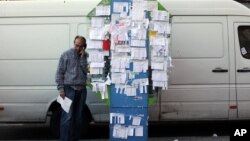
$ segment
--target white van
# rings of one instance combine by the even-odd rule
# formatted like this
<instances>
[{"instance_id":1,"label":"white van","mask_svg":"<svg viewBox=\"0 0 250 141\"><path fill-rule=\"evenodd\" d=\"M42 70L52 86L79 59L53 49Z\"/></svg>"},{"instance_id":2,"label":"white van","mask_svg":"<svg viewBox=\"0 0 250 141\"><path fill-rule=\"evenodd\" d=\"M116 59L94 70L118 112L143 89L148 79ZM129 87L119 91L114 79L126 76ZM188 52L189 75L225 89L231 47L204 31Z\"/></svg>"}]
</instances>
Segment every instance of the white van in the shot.
<instances>
[{"instance_id":1,"label":"white van","mask_svg":"<svg viewBox=\"0 0 250 141\"><path fill-rule=\"evenodd\" d=\"M157 103L149 108L149 117L150 121L202 120L227 120L250 119L250 25L250 10L241 4L231 0L157 0L171 13L172 19L171 52L174 67L171 73L169 85L169 89L157 94ZM0 122L10 122L15 123L26 122L46 122L48 115L52 115L51 119L51 124L53 128L58 127L59 119L59 104L55 101L58 94L55 82L55 73L59 57L62 52L73 46L73 38L78 34L88 37L88 28L90 24L90 20L87 16L99 2L99 0L83 0L81 1L0 1ZM87 106L85 113L88 119L83 121L106 122L109 120L109 107L102 102L97 96L89 90L87 100Z\"/></svg>"},{"instance_id":2,"label":"white van","mask_svg":"<svg viewBox=\"0 0 250 141\"><path fill-rule=\"evenodd\" d=\"M169 89L160 95L159 114L160 120L216 120L239 119L250 119L250 41L250 10L241 4L231 0L201 0L197 1L193 0L161 0L162 5L172 14L172 30L171 51L173 59L173 63L174 67L170 77L170 84Z\"/></svg>"}]
</instances>

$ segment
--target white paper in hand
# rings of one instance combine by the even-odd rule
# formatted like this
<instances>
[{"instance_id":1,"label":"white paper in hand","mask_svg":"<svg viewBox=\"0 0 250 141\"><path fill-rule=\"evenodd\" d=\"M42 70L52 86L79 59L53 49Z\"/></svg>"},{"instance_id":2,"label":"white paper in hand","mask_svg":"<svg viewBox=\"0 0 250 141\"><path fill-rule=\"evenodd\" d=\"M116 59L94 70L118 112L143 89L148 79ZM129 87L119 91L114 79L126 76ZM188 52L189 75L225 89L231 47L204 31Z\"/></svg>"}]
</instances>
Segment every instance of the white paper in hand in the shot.
<instances>
[{"instance_id":1,"label":"white paper in hand","mask_svg":"<svg viewBox=\"0 0 250 141\"><path fill-rule=\"evenodd\" d=\"M70 108L72 103L72 100L66 97L64 99L60 96L57 97L57 102L60 103L60 104L62 108L65 112L69 113Z\"/></svg>"}]
</instances>

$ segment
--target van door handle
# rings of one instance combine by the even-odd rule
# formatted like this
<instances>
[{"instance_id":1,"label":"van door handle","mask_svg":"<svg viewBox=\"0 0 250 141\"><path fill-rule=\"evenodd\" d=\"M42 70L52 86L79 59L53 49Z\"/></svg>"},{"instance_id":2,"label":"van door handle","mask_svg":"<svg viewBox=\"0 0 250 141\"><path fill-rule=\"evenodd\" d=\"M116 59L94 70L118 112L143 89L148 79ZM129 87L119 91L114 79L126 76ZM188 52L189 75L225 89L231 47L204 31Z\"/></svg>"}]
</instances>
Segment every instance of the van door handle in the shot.
<instances>
[{"instance_id":1,"label":"van door handle","mask_svg":"<svg viewBox=\"0 0 250 141\"><path fill-rule=\"evenodd\" d=\"M241 69L236 70L238 71L237 72L245 73L246 72L250 72L250 68L246 68L248 67Z\"/></svg>"},{"instance_id":2,"label":"van door handle","mask_svg":"<svg viewBox=\"0 0 250 141\"><path fill-rule=\"evenodd\" d=\"M228 72L228 69L216 68L212 70L212 72L219 73L223 73Z\"/></svg>"}]
</instances>

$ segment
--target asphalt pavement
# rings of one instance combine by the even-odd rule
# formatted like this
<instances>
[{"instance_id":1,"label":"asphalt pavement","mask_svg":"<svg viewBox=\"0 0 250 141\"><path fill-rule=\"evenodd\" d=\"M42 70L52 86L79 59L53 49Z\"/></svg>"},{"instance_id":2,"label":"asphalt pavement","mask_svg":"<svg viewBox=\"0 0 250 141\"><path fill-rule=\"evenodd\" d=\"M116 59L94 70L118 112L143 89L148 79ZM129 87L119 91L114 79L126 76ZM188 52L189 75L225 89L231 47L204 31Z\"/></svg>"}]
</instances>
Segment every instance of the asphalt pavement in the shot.
<instances>
[{"instance_id":1,"label":"asphalt pavement","mask_svg":"<svg viewBox=\"0 0 250 141\"><path fill-rule=\"evenodd\" d=\"M230 141L229 135L226 129L225 125L221 124L221 125L216 124L214 125L195 124L187 125L182 125L170 124L172 125L164 124L158 124L154 125L149 125L149 136L148 141ZM15 140L24 141L58 141L58 139L54 137L50 134L50 130L47 124L0 124L0 140L17 141ZM92 125L90 128L90 132L87 137L83 137L80 141L109 141L109 126L105 124L103 125Z\"/></svg>"},{"instance_id":2,"label":"asphalt pavement","mask_svg":"<svg viewBox=\"0 0 250 141\"><path fill-rule=\"evenodd\" d=\"M148 141L230 141L229 137L228 136L225 136L221 137L169 137L153 138L149 138ZM83 140L79 140L82 141L109 141L109 139L81 139ZM30 141L59 141L57 140L27 140ZM20 141L28 141L26 140L17 140ZM10 141L17 141L15 140L7 140Z\"/></svg>"}]
</instances>

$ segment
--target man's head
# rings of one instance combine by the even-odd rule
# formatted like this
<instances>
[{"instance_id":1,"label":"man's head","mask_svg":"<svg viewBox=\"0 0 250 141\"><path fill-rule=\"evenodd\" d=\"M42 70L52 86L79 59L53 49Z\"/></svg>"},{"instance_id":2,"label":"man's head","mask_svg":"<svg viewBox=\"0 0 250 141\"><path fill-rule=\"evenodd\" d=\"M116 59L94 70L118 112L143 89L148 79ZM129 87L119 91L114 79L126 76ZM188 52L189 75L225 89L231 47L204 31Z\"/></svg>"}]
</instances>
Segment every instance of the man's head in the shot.
<instances>
[{"instance_id":1,"label":"man's head","mask_svg":"<svg viewBox=\"0 0 250 141\"><path fill-rule=\"evenodd\" d=\"M77 35L75 38L74 43L74 47L77 52L78 53L79 53L83 50L84 51L85 50L87 46L86 41L86 39L82 36Z\"/></svg>"}]
</instances>

